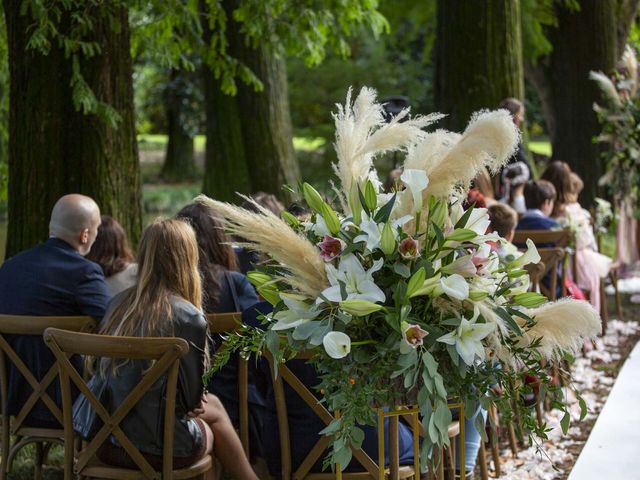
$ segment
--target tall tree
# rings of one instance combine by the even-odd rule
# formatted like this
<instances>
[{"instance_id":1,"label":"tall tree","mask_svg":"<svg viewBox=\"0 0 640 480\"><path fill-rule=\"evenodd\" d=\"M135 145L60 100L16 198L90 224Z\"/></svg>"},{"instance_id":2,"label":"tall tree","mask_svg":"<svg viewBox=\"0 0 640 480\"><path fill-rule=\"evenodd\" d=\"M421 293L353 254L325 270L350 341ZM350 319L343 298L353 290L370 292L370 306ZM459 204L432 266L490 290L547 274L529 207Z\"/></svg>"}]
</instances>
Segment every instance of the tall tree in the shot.
<instances>
[{"instance_id":1,"label":"tall tree","mask_svg":"<svg viewBox=\"0 0 640 480\"><path fill-rule=\"evenodd\" d=\"M47 238L49 213L55 201L63 194L74 192L90 195L97 201L102 211L117 218L134 238L138 237L141 226L140 178L134 125L128 16L126 5L116 2L55 2L45 9L21 0L3 0L7 27L10 65L9 208L7 257Z\"/></svg>"},{"instance_id":2,"label":"tall tree","mask_svg":"<svg viewBox=\"0 0 640 480\"><path fill-rule=\"evenodd\" d=\"M161 174L162 178L169 181L179 181L188 179L193 177L195 173L194 150L194 137L199 126L197 119L198 115L194 111L195 95L193 81L188 72L172 68L169 74L169 80L164 87L164 99L168 140L165 158Z\"/></svg>"},{"instance_id":3,"label":"tall tree","mask_svg":"<svg viewBox=\"0 0 640 480\"><path fill-rule=\"evenodd\" d=\"M524 93L520 12L520 3L512 0L488 0L484 2L473 2L438 0L437 12L435 100L438 110L448 115L443 122L447 127L457 130L464 128L473 112L485 108L494 108L506 97L524 98Z\"/></svg>"}]
</instances>

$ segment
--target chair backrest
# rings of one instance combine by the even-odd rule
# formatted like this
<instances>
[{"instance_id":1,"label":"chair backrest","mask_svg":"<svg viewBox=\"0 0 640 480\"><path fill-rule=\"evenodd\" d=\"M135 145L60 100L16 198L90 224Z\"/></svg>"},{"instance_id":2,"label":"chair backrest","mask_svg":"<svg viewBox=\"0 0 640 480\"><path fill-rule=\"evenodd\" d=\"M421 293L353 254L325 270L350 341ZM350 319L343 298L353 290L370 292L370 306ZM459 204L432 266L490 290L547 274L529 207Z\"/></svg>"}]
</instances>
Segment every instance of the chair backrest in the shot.
<instances>
[{"instance_id":1,"label":"chair backrest","mask_svg":"<svg viewBox=\"0 0 640 480\"><path fill-rule=\"evenodd\" d=\"M527 239L530 239L537 245L553 244L553 246L563 248L570 245L573 237L573 232L568 229L561 229L559 230L516 230L512 242L515 244L525 244Z\"/></svg>"},{"instance_id":2,"label":"chair backrest","mask_svg":"<svg viewBox=\"0 0 640 480\"><path fill-rule=\"evenodd\" d=\"M173 449L176 395L180 358L188 352L189 346L183 338L120 337L70 332L49 327L44 334L45 341L56 357L59 366L62 389L65 445L73 445L73 401L71 395L71 383L75 385L90 403L103 425L78 454L75 469L76 473L80 472L95 455L101 445L113 436L147 478L170 478L173 464ZM146 369L139 383L132 389L127 397L112 413L108 412L88 386L88 381L68 360L69 354L77 354L99 358L106 358L128 360L150 360L150 367ZM164 375L167 375L164 420L162 477L153 468L122 430L120 424L127 415L153 385ZM73 449L68 447L65 451L65 478L72 478Z\"/></svg>"},{"instance_id":3,"label":"chair backrest","mask_svg":"<svg viewBox=\"0 0 640 480\"><path fill-rule=\"evenodd\" d=\"M87 316L40 316L6 315L2 314L0 318L0 396L2 403L2 414L7 413L8 381L8 372L7 368L11 363L33 390L30 396L20 409L11 425L11 433L14 434L22 427L23 423L40 399L53 416L61 425L63 421L63 412L46 391L58 376L58 367L55 361L42 378L38 379L7 340L6 335L29 336L37 336L41 337L47 328L52 327L65 330L83 332L93 331L96 326L95 320ZM4 421L10 421L6 417Z\"/></svg>"},{"instance_id":4,"label":"chair backrest","mask_svg":"<svg viewBox=\"0 0 640 480\"><path fill-rule=\"evenodd\" d=\"M530 264L525 266L529 274L532 288L537 289L550 300L553 301L557 299L558 273L558 266L564 257L565 251L561 248L539 248L538 252L541 258L540 262L536 264ZM549 276L549 286L545 285L541 280L548 274Z\"/></svg>"},{"instance_id":5,"label":"chair backrest","mask_svg":"<svg viewBox=\"0 0 640 480\"><path fill-rule=\"evenodd\" d=\"M240 439L246 454L249 458L250 452L249 427L248 383L248 361L237 355L237 377L238 399L239 433ZM207 314L210 333L223 335L232 333L238 330L241 326L242 312L225 313Z\"/></svg>"},{"instance_id":6,"label":"chair backrest","mask_svg":"<svg viewBox=\"0 0 640 480\"><path fill-rule=\"evenodd\" d=\"M285 382L296 392L305 403L322 421L327 426L336 418L316 397L312 392L292 371L285 362L278 364L277 375L274 369L274 359L270 352L265 350L263 354L269 362L271 369L280 441L282 480L299 479L304 479L328 447L331 440L330 436L319 435L318 440L296 471L292 472L291 442L287 408L284 386ZM361 473L347 475L365 478L379 478L380 468L367 453L360 449L353 450L353 455L363 469ZM394 456L396 464L389 467L396 472L401 468L397 464L397 447L393 452L398 443L397 424L397 416L391 419L390 446L390 464L394 462ZM295 360L308 360L312 357L312 353L303 352L296 355ZM321 478L322 474L313 474L313 478ZM378 460L384 463L384 456ZM331 473L327 478L333 478Z\"/></svg>"}]
</instances>

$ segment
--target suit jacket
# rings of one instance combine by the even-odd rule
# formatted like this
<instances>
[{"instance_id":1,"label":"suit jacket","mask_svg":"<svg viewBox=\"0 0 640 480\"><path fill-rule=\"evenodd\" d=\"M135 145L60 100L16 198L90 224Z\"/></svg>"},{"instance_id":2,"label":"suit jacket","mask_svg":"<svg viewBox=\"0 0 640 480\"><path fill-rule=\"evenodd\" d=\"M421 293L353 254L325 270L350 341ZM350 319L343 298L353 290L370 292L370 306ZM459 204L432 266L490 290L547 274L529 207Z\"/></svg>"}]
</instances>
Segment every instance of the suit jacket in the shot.
<instances>
[{"instance_id":1,"label":"suit jacket","mask_svg":"<svg viewBox=\"0 0 640 480\"><path fill-rule=\"evenodd\" d=\"M63 240L51 237L44 243L23 252L5 261L0 268L0 314L54 316L88 315L101 322L110 297L101 267L85 258ZM7 340L38 379L42 378L54 362L53 355L40 337L26 336L8 336ZM9 382L7 410L9 415L16 415L33 390L17 370L11 365L8 370ZM29 424L42 426L57 426L57 423L42 402L38 402L28 419ZM55 403L62 404L59 386L56 380L48 391Z\"/></svg>"},{"instance_id":2,"label":"suit jacket","mask_svg":"<svg viewBox=\"0 0 640 480\"><path fill-rule=\"evenodd\" d=\"M560 225L554 220L545 216L537 210L527 210L527 211L520 220L516 228L518 230L548 230L560 228ZM543 248L542 244L537 246Z\"/></svg>"}]
</instances>

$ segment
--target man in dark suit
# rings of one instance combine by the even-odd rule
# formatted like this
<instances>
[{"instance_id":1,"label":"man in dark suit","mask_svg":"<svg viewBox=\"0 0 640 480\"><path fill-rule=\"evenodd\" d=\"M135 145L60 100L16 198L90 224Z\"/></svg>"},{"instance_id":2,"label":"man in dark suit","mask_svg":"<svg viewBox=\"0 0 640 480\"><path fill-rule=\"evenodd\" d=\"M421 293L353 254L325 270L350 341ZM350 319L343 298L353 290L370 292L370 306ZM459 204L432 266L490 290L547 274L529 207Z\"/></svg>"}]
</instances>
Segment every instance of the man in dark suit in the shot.
<instances>
[{"instance_id":1,"label":"man in dark suit","mask_svg":"<svg viewBox=\"0 0 640 480\"><path fill-rule=\"evenodd\" d=\"M88 315L100 322L104 314L110 295L100 266L84 258L95 240L101 220L99 207L91 198L77 194L70 194L59 199L53 208L49 226L50 237L47 241L6 260L0 268L0 314L44 316L65 316ZM38 379L42 378L54 362L54 357L41 338L32 336L13 336L7 340ZM8 415L16 415L33 390L18 371L12 366L9 370ZM31 426L53 427L57 425L47 407L39 401L26 422ZM48 392L56 403L62 403L57 382Z\"/></svg>"},{"instance_id":2,"label":"man in dark suit","mask_svg":"<svg viewBox=\"0 0 640 480\"><path fill-rule=\"evenodd\" d=\"M524 196L527 209L523 216L518 223L517 230L548 230L560 228L560 225L554 220L548 217L552 213L556 195L555 187L550 182L543 180L535 180L527 183L524 188ZM544 247L542 244L537 247Z\"/></svg>"}]
</instances>

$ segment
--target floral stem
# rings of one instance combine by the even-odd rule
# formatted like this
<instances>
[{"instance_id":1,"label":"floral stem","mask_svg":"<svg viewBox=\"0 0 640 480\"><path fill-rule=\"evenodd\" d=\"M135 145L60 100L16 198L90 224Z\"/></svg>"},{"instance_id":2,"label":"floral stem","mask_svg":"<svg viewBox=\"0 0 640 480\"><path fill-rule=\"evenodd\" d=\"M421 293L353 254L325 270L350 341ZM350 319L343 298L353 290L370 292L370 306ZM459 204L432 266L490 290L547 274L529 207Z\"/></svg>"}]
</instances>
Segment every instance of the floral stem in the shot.
<instances>
[{"instance_id":1,"label":"floral stem","mask_svg":"<svg viewBox=\"0 0 640 480\"><path fill-rule=\"evenodd\" d=\"M374 340L365 340L363 341L359 341L351 342L351 345L354 346L360 345L373 344L378 343Z\"/></svg>"}]
</instances>

